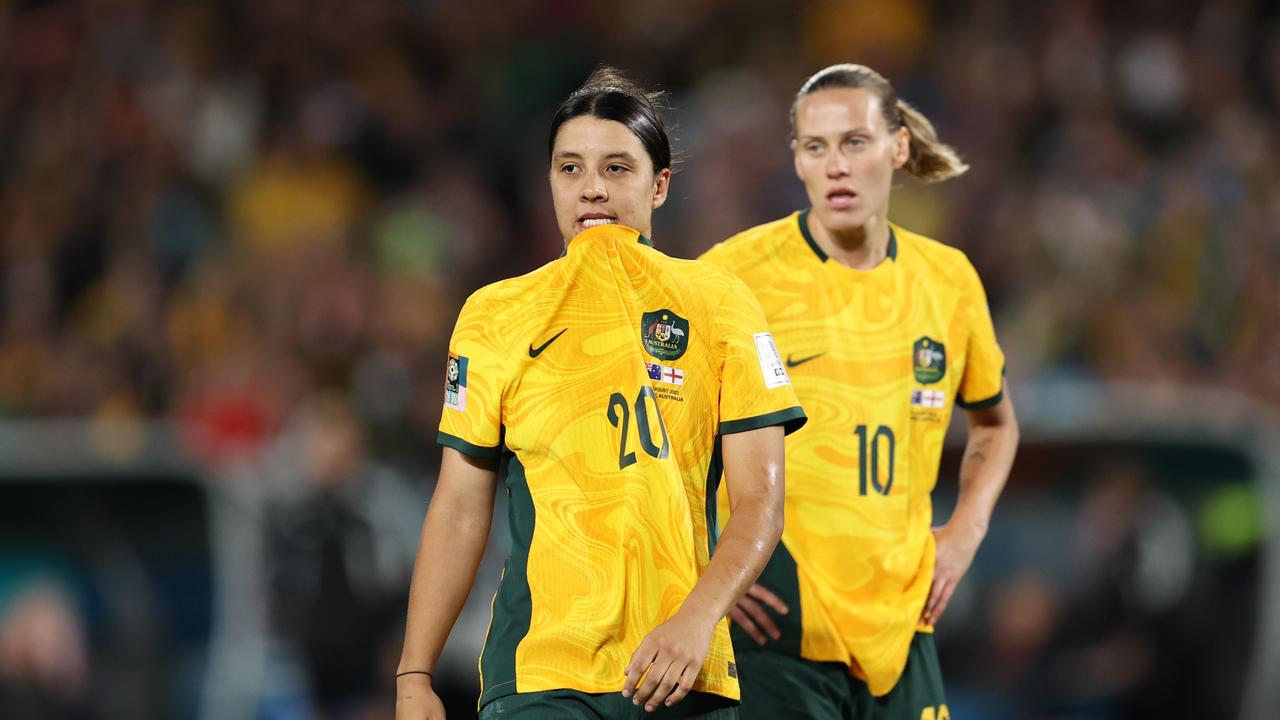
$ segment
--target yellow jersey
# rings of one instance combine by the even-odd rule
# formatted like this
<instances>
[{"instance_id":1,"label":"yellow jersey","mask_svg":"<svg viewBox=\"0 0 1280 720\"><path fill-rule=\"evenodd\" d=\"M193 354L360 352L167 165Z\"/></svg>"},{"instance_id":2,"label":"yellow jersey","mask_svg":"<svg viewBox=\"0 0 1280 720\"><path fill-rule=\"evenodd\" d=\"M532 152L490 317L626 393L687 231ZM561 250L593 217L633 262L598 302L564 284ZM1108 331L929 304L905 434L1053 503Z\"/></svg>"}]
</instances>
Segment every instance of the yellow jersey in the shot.
<instances>
[{"instance_id":1,"label":"yellow jersey","mask_svg":"<svg viewBox=\"0 0 1280 720\"><path fill-rule=\"evenodd\" d=\"M887 260L864 272L830 260L809 235L805 210L751 229L711 248L702 258L732 270L748 284L760 301L810 422L803 430L786 438L786 507L784 537L759 582L789 601L790 614L780 618L783 637L766 648L811 660L843 662L879 696L893 688L905 665L910 643L918 626L932 579L935 547L931 527L931 493L936 481L943 442L954 404L966 408L991 407L1002 398L1004 359L996 340L984 290L975 270L962 252L892 225ZM733 633L739 647L757 647L745 634Z\"/></svg>"},{"instance_id":2,"label":"yellow jersey","mask_svg":"<svg viewBox=\"0 0 1280 720\"><path fill-rule=\"evenodd\" d=\"M740 279L708 263L673 259L652 248L636 231L613 224L586 230L570 242L563 256L535 271L481 288L465 302L450 343L439 442L476 457L503 458L512 545L494 601L492 619L480 661L482 705L504 695L566 688L595 694L622 690L626 663L645 636L677 611L706 567L717 531L715 490L720 473L718 436L775 425L794 431L805 419L756 299ZM693 689L736 699L739 693L727 621L721 621Z\"/></svg>"}]
</instances>

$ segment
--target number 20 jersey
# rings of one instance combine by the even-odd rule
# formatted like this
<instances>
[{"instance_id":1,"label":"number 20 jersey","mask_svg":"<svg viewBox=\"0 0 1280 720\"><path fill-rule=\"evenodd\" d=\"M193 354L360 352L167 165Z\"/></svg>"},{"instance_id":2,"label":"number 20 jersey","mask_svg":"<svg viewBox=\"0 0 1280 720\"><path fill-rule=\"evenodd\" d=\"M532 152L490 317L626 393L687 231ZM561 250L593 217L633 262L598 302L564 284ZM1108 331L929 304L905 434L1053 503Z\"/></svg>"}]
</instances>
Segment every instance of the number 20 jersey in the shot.
<instances>
[{"instance_id":1,"label":"number 20 jersey","mask_svg":"<svg viewBox=\"0 0 1280 720\"><path fill-rule=\"evenodd\" d=\"M715 532L715 486L720 475L719 436L774 425L795 429L805 420L756 299L737 277L708 263L673 259L652 248L636 231L612 224L587 230L570 241L564 256L531 273L485 287L467 299L450 342L439 442L473 456L504 458L512 546L493 604L493 616L481 658L482 704L505 695L565 688L594 693L621 691L626 664L645 635L675 614L707 565ZM739 695L727 623L721 620L693 690L735 698Z\"/></svg>"},{"instance_id":2,"label":"number 20 jersey","mask_svg":"<svg viewBox=\"0 0 1280 720\"><path fill-rule=\"evenodd\" d=\"M974 268L961 251L892 225L887 259L871 270L855 270L829 259L809 235L806 210L744 232L710 249L702 258L731 270L749 285L761 303L810 422L786 441L786 509L783 539L759 582L789 600L790 614L781 618L783 637L765 648L815 661L843 662L865 680L874 695L887 694L902 673L931 583L934 561L930 494L936 482L942 446L954 404L973 409L995 405L1002 396L1004 359L995 337L983 288ZM735 632L735 642L756 643Z\"/></svg>"}]
</instances>

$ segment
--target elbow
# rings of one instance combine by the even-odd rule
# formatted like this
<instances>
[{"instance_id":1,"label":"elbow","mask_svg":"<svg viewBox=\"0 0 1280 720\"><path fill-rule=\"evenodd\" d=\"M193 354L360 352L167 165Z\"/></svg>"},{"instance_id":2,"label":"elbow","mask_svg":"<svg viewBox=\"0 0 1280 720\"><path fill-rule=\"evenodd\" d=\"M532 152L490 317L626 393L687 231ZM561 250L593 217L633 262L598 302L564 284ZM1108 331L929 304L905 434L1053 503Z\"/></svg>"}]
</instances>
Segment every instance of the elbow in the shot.
<instances>
[{"instance_id":1,"label":"elbow","mask_svg":"<svg viewBox=\"0 0 1280 720\"><path fill-rule=\"evenodd\" d=\"M782 469L779 468L776 482L772 483L767 500L767 505L762 529L771 546L775 545L780 541L784 529L785 517L785 484Z\"/></svg>"},{"instance_id":2,"label":"elbow","mask_svg":"<svg viewBox=\"0 0 1280 720\"><path fill-rule=\"evenodd\" d=\"M777 510L768 513L765 520L762 524L761 531L763 538L770 548L774 548L781 539L784 528L784 513L780 503Z\"/></svg>"}]
</instances>

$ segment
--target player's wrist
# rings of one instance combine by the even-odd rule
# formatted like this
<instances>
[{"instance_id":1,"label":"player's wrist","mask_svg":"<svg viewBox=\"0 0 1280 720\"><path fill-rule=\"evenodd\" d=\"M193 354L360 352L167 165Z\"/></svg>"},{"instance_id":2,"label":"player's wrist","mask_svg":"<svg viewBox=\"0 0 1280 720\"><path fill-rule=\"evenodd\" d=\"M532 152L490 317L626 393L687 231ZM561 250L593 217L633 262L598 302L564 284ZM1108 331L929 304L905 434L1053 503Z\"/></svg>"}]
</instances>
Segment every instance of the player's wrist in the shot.
<instances>
[{"instance_id":1,"label":"player's wrist","mask_svg":"<svg viewBox=\"0 0 1280 720\"><path fill-rule=\"evenodd\" d=\"M989 523L984 520L957 513L947 524L947 528L951 534L975 550L986 537Z\"/></svg>"},{"instance_id":2,"label":"player's wrist","mask_svg":"<svg viewBox=\"0 0 1280 720\"><path fill-rule=\"evenodd\" d=\"M410 663L402 661L396 672L395 677L397 684L431 685L434 679L434 671L429 663L423 662L416 662Z\"/></svg>"},{"instance_id":3,"label":"player's wrist","mask_svg":"<svg viewBox=\"0 0 1280 720\"><path fill-rule=\"evenodd\" d=\"M703 601L692 593L685 601L677 612L681 619L696 628L703 629L709 636L721 618L727 615L732 606L725 609L723 613L718 613L712 603Z\"/></svg>"}]
</instances>

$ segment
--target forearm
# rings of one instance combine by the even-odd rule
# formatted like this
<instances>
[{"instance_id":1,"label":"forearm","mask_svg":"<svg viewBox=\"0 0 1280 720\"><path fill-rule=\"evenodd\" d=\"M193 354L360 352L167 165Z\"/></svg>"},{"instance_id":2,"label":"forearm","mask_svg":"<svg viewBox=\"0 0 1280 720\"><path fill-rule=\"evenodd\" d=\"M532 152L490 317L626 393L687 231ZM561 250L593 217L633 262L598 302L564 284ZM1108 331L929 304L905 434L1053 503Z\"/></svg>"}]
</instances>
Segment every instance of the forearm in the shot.
<instances>
[{"instance_id":1,"label":"forearm","mask_svg":"<svg viewBox=\"0 0 1280 720\"><path fill-rule=\"evenodd\" d=\"M993 510L1008 478L1017 448L1018 432L1016 422L997 425L974 425L969 428L969 435L960 469L959 490L956 508L950 522L967 528L980 539L985 536Z\"/></svg>"},{"instance_id":2,"label":"forearm","mask_svg":"<svg viewBox=\"0 0 1280 720\"><path fill-rule=\"evenodd\" d=\"M683 607L713 622L727 615L732 606L758 578L780 539L783 526L783 510L782 495L780 487L776 495L744 500L735 507L717 543L716 549L703 575L688 596Z\"/></svg>"},{"instance_id":3,"label":"forearm","mask_svg":"<svg viewBox=\"0 0 1280 720\"><path fill-rule=\"evenodd\" d=\"M398 672L415 671L433 671L441 651L470 591L487 542L492 514L492 497L465 503L445 496L432 502L424 522L410 586L404 645Z\"/></svg>"}]
</instances>

